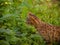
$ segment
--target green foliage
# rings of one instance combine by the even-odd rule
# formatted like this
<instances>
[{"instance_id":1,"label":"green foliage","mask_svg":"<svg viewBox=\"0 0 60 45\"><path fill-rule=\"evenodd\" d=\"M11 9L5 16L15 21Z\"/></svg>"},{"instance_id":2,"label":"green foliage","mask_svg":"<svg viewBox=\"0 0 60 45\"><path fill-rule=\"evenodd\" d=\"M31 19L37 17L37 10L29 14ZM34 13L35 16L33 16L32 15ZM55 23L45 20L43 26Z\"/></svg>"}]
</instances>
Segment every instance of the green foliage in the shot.
<instances>
[{"instance_id":1,"label":"green foliage","mask_svg":"<svg viewBox=\"0 0 60 45\"><path fill-rule=\"evenodd\" d=\"M48 6L46 1L42 0L33 0L35 1L29 0L0 0L0 45L45 45L45 41L44 43L42 36L39 35L37 31L33 26L28 26L26 23L26 19L28 11L29 12L31 12L35 14L41 19L46 22L49 23L57 25L60 25L60 14L59 16L60 12L59 14L60 11L59 4L55 4L54 6L54 4L50 6ZM50 2L50 0L49 0L49 4Z\"/></svg>"},{"instance_id":2,"label":"green foliage","mask_svg":"<svg viewBox=\"0 0 60 45\"><path fill-rule=\"evenodd\" d=\"M28 26L26 23L26 16L28 15L26 15L28 11L28 7L26 7L27 5L25 1L23 0L24 1L20 0L0 0L0 45L44 45L45 42L43 40L41 36L37 34L37 32L35 28L31 26ZM29 3L31 3L30 1Z\"/></svg>"}]
</instances>

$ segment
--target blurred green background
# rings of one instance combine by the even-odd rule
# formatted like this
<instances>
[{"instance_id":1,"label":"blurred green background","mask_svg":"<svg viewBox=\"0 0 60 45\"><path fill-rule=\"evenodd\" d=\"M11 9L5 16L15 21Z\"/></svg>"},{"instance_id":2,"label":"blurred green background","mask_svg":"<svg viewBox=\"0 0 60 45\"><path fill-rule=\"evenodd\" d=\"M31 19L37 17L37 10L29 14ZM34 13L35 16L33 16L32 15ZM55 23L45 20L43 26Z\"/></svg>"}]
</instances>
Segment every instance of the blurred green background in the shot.
<instances>
[{"instance_id":1,"label":"blurred green background","mask_svg":"<svg viewBox=\"0 0 60 45\"><path fill-rule=\"evenodd\" d=\"M44 42L42 36L39 35L36 29L32 26L28 26L26 23L27 14L28 12L32 12L34 14L43 21L47 23L52 24L58 26L60 26L60 5L59 0L0 0L0 45L45 45L45 40Z\"/></svg>"}]
</instances>

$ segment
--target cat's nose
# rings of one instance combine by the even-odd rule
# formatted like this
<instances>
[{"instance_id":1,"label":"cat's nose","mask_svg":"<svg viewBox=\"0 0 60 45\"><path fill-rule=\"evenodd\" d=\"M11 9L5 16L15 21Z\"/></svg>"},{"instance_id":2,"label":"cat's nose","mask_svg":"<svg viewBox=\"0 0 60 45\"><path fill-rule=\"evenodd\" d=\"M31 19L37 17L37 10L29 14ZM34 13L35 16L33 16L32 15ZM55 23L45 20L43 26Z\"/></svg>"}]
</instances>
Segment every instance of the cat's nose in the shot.
<instances>
[{"instance_id":1,"label":"cat's nose","mask_svg":"<svg viewBox=\"0 0 60 45\"><path fill-rule=\"evenodd\" d=\"M30 22L28 16L26 22L28 25L29 23Z\"/></svg>"}]
</instances>

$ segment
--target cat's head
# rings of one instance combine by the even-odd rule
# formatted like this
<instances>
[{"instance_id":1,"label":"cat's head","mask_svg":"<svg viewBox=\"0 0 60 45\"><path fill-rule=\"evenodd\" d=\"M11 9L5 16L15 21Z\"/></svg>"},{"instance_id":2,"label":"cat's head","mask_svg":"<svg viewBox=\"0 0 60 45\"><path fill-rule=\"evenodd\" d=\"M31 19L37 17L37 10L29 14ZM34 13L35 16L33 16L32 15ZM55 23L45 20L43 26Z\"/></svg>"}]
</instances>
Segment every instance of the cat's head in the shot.
<instances>
[{"instance_id":1,"label":"cat's head","mask_svg":"<svg viewBox=\"0 0 60 45\"><path fill-rule=\"evenodd\" d=\"M37 17L33 14L30 12L29 11L27 18L27 22L26 20L27 24L34 25L34 26L39 25L40 21L39 21L38 17Z\"/></svg>"}]
</instances>

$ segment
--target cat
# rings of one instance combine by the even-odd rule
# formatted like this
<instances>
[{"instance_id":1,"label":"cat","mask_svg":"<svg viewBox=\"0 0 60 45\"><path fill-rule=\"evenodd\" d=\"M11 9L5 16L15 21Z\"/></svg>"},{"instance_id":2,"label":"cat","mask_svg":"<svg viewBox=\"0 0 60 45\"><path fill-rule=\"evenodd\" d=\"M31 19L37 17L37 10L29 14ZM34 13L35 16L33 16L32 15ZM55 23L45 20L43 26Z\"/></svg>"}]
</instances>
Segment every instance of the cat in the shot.
<instances>
[{"instance_id":1,"label":"cat","mask_svg":"<svg viewBox=\"0 0 60 45\"><path fill-rule=\"evenodd\" d=\"M55 26L44 22L36 16L30 12L28 14L26 23L30 25L33 25L37 30L39 34L43 37L44 41L46 41L46 44L49 45L53 45L52 42L60 42L60 26Z\"/></svg>"}]
</instances>

